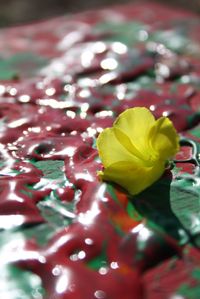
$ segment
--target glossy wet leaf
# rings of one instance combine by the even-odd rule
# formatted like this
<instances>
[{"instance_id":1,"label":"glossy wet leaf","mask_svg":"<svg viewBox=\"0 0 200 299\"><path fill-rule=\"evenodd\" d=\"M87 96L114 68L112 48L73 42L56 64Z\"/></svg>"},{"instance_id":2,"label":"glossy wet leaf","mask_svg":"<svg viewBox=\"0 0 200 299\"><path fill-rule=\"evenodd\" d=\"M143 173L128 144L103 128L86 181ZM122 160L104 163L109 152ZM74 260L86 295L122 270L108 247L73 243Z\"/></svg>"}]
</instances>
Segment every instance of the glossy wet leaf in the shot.
<instances>
[{"instance_id":1,"label":"glossy wet leaf","mask_svg":"<svg viewBox=\"0 0 200 299\"><path fill-rule=\"evenodd\" d=\"M19 299L28 299L43 298L44 293L44 289L42 287L41 279L37 275L27 271L23 271L18 268L14 266L8 265L1 267L0 278L0 298Z\"/></svg>"},{"instance_id":2,"label":"glossy wet leaf","mask_svg":"<svg viewBox=\"0 0 200 299\"><path fill-rule=\"evenodd\" d=\"M55 228L63 227L69 225L73 220L75 216L74 213L75 206L75 202L65 203L61 202L59 198L58 199L53 191L48 197L38 203L38 208L40 209L41 213L45 220L49 222Z\"/></svg>"},{"instance_id":3,"label":"glossy wet leaf","mask_svg":"<svg viewBox=\"0 0 200 299\"><path fill-rule=\"evenodd\" d=\"M174 213L171 206L170 200L170 192L171 178L161 178L157 182L147 189L141 193L135 196L131 200L135 208L139 213L168 234L179 241L181 243L185 243L188 239L187 233L184 228L180 220Z\"/></svg>"},{"instance_id":4,"label":"glossy wet leaf","mask_svg":"<svg viewBox=\"0 0 200 299\"><path fill-rule=\"evenodd\" d=\"M38 169L42 170L43 173L45 178L48 179L52 180L56 179L63 179L64 177L64 161L58 160L49 160L47 161L39 161L34 163L34 164Z\"/></svg>"},{"instance_id":5,"label":"glossy wet leaf","mask_svg":"<svg viewBox=\"0 0 200 299\"><path fill-rule=\"evenodd\" d=\"M182 224L186 230L190 232L193 235L200 233L200 186L196 185L194 179L191 177L183 177L177 181L173 182L170 188L170 202L171 208L173 212Z\"/></svg>"}]
</instances>

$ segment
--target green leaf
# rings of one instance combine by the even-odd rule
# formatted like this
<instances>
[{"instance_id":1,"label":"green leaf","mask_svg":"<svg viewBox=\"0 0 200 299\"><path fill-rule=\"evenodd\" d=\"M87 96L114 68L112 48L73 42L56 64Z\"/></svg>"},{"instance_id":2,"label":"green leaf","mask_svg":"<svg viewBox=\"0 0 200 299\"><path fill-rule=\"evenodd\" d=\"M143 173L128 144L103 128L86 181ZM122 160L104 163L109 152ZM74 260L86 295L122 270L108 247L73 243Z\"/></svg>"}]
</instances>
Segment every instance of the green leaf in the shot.
<instances>
[{"instance_id":1,"label":"green leaf","mask_svg":"<svg viewBox=\"0 0 200 299\"><path fill-rule=\"evenodd\" d=\"M0 293L0 298L19 299L28 299L43 298L44 293L44 289L42 287L41 279L37 275L27 271L23 271L18 268L11 265L7 265L3 266L1 264L0 280L1 284Z\"/></svg>"},{"instance_id":2,"label":"green leaf","mask_svg":"<svg viewBox=\"0 0 200 299\"><path fill-rule=\"evenodd\" d=\"M180 53L185 52L185 51L191 43L184 33L179 31L180 30L174 29L176 30L163 30L157 31L152 33L149 40L150 40L157 43L165 45L168 48L175 52Z\"/></svg>"},{"instance_id":3,"label":"green leaf","mask_svg":"<svg viewBox=\"0 0 200 299\"><path fill-rule=\"evenodd\" d=\"M102 23L99 23L95 28L97 32L104 32L108 33L110 30L110 35L107 34L107 38L108 40L113 41L118 41L127 45L131 45L136 42L143 41L143 37L141 33L142 32L146 32L146 28L147 26L139 22L128 22L130 23L124 22L120 22L122 23L116 22L106 22Z\"/></svg>"},{"instance_id":4,"label":"green leaf","mask_svg":"<svg viewBox=\"0 0 200 299\"><path fill-rule=\"evenodd\" d=\"M64 227L68 225L72 222L75 217L74 211L75 209L76 201L74 200L73 202L65 203L61 202L56 196L55 192L53 191L52 190L51 194L42 201L37 204L39 205L37 205L40 210L43 217L47 222L51 224L52 227L59 228Z\"/></svg>"},{"instance_id":5,"label":"green leaf","mask_svg":"<svg viewBox=\"0 0 200 299\"><path fill-rule=\"evenodd\" d=\"M163 231L170 235L177 240L182 244L189 240L186 232L180 220L176 216L171 207L171 196L170 192L171 180L170 178L162 178L145 190L139 194L133 197L131 201L137 211L144 217L154 224Z\"/></svg>"},{"instance_id":6,"label":"green leaf","mask_svg":"<svg viewBox=\"0 0 200 299\"><path fill-rule=\"evenodd\" d=\"M34 53L30 53L24 52L26 53L18 53L14 55L9 58L5 58L1 57L0 60L0 80L10 80L15 79L19 77L29 77L35 75L37 71L38 71L47 64L47 59L38 55L32 54Z\"/></svg>"},{"instance_id":7,"label":"green leaf","mask_svg":"<svg viewBox=\"0 0 200 299\"><path fill-rule=\"evenodd\" d=\"M49 160L47 161L39 161L34 163L34 164L38 169L42 170L43 173L45 178L48 179L53 179L51 180L58 179L62 179L64 178L64 174L63 170L64 166L64 161L60 160Z\"/></svg>"},{"instance_id":8,"label":"green leaf","mask_svg":"<svg viewBox=\"0 0 200 299\"><path fill-rule=\"evenodd\" d=\"M200 127L198 124L198 126L190 130L189 133L190 134L198 138L200 138Z\"/></svg>"},{"instance_id":9,"label":"green leaf","mask_svg":"<svg viewBox=\"0 0 200 299\"><path fill-rule=\"evenodd\" d=\"M90 268L94 270L98 270L102 267L108 267L108 263L107 258L106 249L107 245L105 241L102 247L102 252L94 258L92 259L87 263Z\"/></svg>"},{"instance_id":10,"label":"green leaf","mask_svg":"<svg viewBox=\"0 0 200 299\"><path fill-rule=\"evenodd\" d=\"M32 162L36 167L42 171L44 176L41 179L39 183L35 184L33 188L39 190L43 189L44 188L51 188L49 189L54 190L60 187L67 185L65 184L70 184L67 179L64 172L64 161L60 160L44 160L42 161Z\"/></svg>"},{"instance_id":11,"label":"green leaf","mask_svg":"<svg viewBox=\"0 0 200 299\"><path fill-rule=\"evenodd\" d=\"M190 232L190 234L194 235L200 232L200 187L192 176L188 175L188 176L183 177L178 180L172 182L170 189L170 202L171 208L173 212L182 224L186 230Z\"/></svg>"},{"instance_id":12,"label":"green leaf","mask_svg":"<svg viewBox=\"0 0 200 299\"><path fill-rule=\"evenodd\" d=\"M200 290L200 286L198 283L196 286L187 284L183 284L178 290L176 293L181 295L185 297L182 298L193 299L199 299Z\"/></svg>"}]
</instances>

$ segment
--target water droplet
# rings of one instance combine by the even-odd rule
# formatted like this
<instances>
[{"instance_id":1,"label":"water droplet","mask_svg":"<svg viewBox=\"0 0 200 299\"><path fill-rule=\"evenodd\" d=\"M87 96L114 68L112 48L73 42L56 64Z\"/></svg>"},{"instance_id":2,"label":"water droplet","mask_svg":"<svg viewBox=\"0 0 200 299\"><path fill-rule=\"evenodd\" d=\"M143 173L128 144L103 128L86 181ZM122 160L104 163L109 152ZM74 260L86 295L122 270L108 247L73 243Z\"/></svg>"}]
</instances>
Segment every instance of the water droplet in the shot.
<instances>
[{"instance_id":1,"label":"water droplet","mask_svg":"<svg viewBox=\"0 0 200 299\"><path fill-rule=\"evenodd\" d=\"M106 293L105 292L101 290L97 290L94 294L95 298L99 299L103 299L106 298Z\"/></svg>"}]
</instances>

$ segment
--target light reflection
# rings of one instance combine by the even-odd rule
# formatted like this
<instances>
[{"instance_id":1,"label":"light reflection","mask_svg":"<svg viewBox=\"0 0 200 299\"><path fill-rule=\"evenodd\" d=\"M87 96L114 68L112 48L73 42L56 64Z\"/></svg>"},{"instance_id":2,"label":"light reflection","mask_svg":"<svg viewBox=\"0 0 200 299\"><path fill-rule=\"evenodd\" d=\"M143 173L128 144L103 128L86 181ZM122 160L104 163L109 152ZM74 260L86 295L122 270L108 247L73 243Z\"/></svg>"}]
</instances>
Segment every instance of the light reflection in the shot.
<instances>
[{"instance_id":1,"label":"light reflection","mask_svg":"<svg viewBox=\"0 0 200 299\"><path fill-rule=\"evenodd\" d=\"M106 51L106 46L104 42L98 41L99 42L95 42L92 47L93 51L98 54L100 54Z\"/></svg>"},{"instance_id":2,"label":"light reflection","mask_svg":"<svg viewBox=\"0 0 200 299\"><path fill-rule=\"evenodd\" d=\"M28 132L39 133L41 132L41 128L39 127L30 127L32 128L28 128Z\"/></svg>"},{"instance_id":3,"label":"light reflection","mask_svg":"<svg viewBox=\"0 0 200 299\"><path fill-rule=\"evenodd\" d=\"M8 127L11 128L15 128L20 126L26 123L27 122L27 118L23 118L16 120L8 124Z\"/></svg>"},{"instance_id":4,"label":"light reflection","mask_svg":"<svg viewBox=\"0 0 200 299\"><path fill-rule=\"evenodd\" d=\"M83 103L81 106L81 110L82 112L86 112L89 108L89 104L87 103Z\"/></svg>"},{"instance_id":5,"label":"light reflection","mask_svg":"<svg viewBox=\"0 0 200 299\"><path fill-rule=\"evenodd\" d=\"M150 230L144 227L142 230L142 231L139 232L139 239L140 241L144 241L144 242L148 240L153 234Z\"/></svg>"},{"instance_id":6,"label":"light reflection","mask_svg":"<svg viewBox=\"0 0 200 299\"><path fill-rule=\"evenodd\" d=\"M86 255L85 251L82 250L77 253L75 253L70 256L70 260L74 261L83 260L86 256Z\"/></svg>"},{"instance_id":7,"label":"light reflection","mask_svg":"<svg viewBox=\"0 0 200 299\"><path fill-rule=\"evenodd\" d=\"M61 237L55 242L54 242L52 246L48 248L48 254L51 254L57 252L60 247L61 247L69 241L72 237L72 235L68 233L69 234L64 235Z\"/></svg>"},{"instance_id":8,"label":"light reflection","mask_svg":"<svg viewBox=\"0 0 200 299\"><path fill-rule=\"evenodd\" d=\"M17 93L17 89L12 87L13 88L9 88L8 86L8 91L11 96L15 96Z\"/></svg>"},{"instance_id":9,"label":"light reflection","mask_svg":"<svg viewBox=\"0 0 200 299\"><path fill-rule=\"evenodd\" d=\"M39 99L38 101L37 99L37 104L45 106L50 106L51 108L58 109L62 109L67 108L72 106L72 102L68 101L66 102L62 101L58 101L54 99Z\"/></svg>"},{"instance_id":10,"label":"light reflection","mask_svg":"<svg viewBox=\"0 0 200 299\"><path fill-rule=\"evenodd\" d=\"M112 269L116 269L120 267L119 266L117 262L111 262L110 266Z\"/></svg>"},{"instance_id":11,"label":"light reflection","mask_svg":"<svg viewBox=\"0 0 200 299\"><path fill-rule=\"evenodd\" d=\"M95 242L90 238L86 238L85 240L85 244L90 245L91 245Z\"/></svg>"},{"instance_id":12,"label":"light reflection","mask_svg":"<svg viewBox=\"0 0 200 299\"><path fill-rule=\"evenodd\" d=\"M108 272L108 268L104 267L102 267L99 269L99 273L102 275L106 275Z\"/></svg>"},{"instance_id":13,"label":"light reflection","mask_svg":"<svg viewBox=\"0 0 200 299\"><path fill-rule=\"evenodd\" d=\"M82 39L82 33L83 35L82 31L78 32L80 31L73 31L69 33L59 42L58 47L58 49L63 51L70 48L71 46ZM81 27L79 28L83 28L84 24L82 23L81 22Z\"/></svg>"},{"instance_id":14,"label":"light reflection","mask_svg":"<svg viewBox=\"0 0 200 299\"><path fill-rule=\"evenodd\" d=\"M22 215L0 215L0 228L3 229L10 229L14 227L22 225L25 221L25 217Z\"/></svg>"},{"instance_id":15,"label":"light reflection","mask_svg":"<svg viewBox=\"0 0 200 299\"><path fill-rule=\"evenodd\" d=\"M126 94L127 88L126 84L121 84L117 86L116 89L116 95L117 97L120 101L124 99Z\"/></svg>"},{"instance_id":16,"label":"light reflection","mask_svg":"<svg viewBox=\"0 0 200 299\"><path fill-rule=\"evenodd\" d=\"M167 50L166 47L162 44L158 44L156 47L157 54L158 53L161 55L166 55L168 51L169 52L168 48Z\"/></svg>"},{"instance_id":17,"label":"light reflection","mask_svg":"<svg viewBox=\"0 0 200 299\"><path fill-rule=\"evenodd\" d=\"M111 46L112 49L115 53L120 54L125 54L127 51L128 50L126 45L120 42L113 42L113 44Z\"/></svg>"},{"instance_id":18,"label":"light reflection","mask_svg":"<svg viewBox=\"0 0 200 299\"><path fill-rule=\"evenodd\" d=\"M191 80L190 76L186 75L183 75L181 78L182 83L187 84L188 82L189 84Z\"/></svg>"},{"instance_id":19,"label":"light reflection","mask_svg":"<svg viewBox=\"0 0 200 299\"><path fill-rule=\"evenodd\" d=\"M38 257L39 262L43 264L46 263L46 258L44 256L40 255Z\"/></svg>"},{"instance_id":20,"label":"light reflection","mask_svg":"<svg viewBox=\"0 0 200 299\"><path fill-rule=\"evenodd\" d=\"M109 110L104 110L102 111L98 112L94 115L97 116L95 117L102 118L110 116L113 116L113 111Z\"/></svg>"},{"instance_id":21,"label":"light reflection","mask_svg":"<svg viewBox=\"0 0 200 299\"><path fill-rule=\"evenodd\" d=\"M35 84L36 88L40 90L44 89L44 82L42 81L40 81Z\"/></svg>"},{"instance_id":22,"label":"light reflection","mask_svg":"<svg viewBox=\"0 0 200 299\"><path fill-rule=\"evenodd\" d=\"M8 251L1 251L1 265L4 264L8 264L14 262L16 262L20 260L22 261L33 260L38 260L38 261L42 260L46 262L46 261L45 257L41 256L38 252L34 251L31 251L23 250L23 248L17 248L17 249L12 251L10 255L8 255ZM10 247L8 250L10 251ZM18 242L20 241L18 240L17 240Z\"/></svg>"},{"instance_id":23,"label":"light reflection","mask_svg":"<svg viewBox=\"0 0 200 299\"><path fill-rule=\"evenodd\" d=\"M64 269L62 269L62 274L58 279L56 285L56 292L59 294L61 294L67 290L68 288L70 277L70 272L68 270Z\"/></svg>"},{"instance_id":24,"label":"light reflection","mask_svg":"<svg viewBox=\"0 0 200 299\"><path fill-rule=\"evenodd\" d=\"M64 89L64 91L70 94L73 94L75 90L75 87L74 86L70 84L66 84L63 89Z\"/></svg>"},{"instance_id":25,"label":"light reflection","mask_svg":"<svg viewBox=\"0 0 200 299\"><path fill-rule=\"evenodd\" d=\"M105 197L106 189L107 188L106 184L101 184L96 194L96 198L99 198L101 201L106 202L109 200L107 199L109 198Z\"/></svg>"},{"instance_id":26,"label":"light reflection","mask_svg":"<svg viewBox=\"0 0 200 299\"><path fill-rule=\"evenodd\" d=\"M70 256L70 260L75 262L78 261L78 255L77 254L73 254Z\"/></svg>"},{"instance_id":27,"label":"light reflection","mask_svg":"<svg viewBox=\"0 0 200 299\"><path fill-rule=\"evenodd\" d=\"M141 231L144 227L144 224L142 223L138 225L131 230L132 233L137 233Z\"/></svg>"},{"instance_id":28,"label":"light reflection","mask_svg":"<svg viewBox=\"0 0 200 299\"><path fill-rule=\"evenodd\" d=\"M52 88L47 88L45 92L47 94L45 95L52 96L56 93L56 92L55 88L51 87Z\"/></svg>"},{"instance_id":29,"label":"light reflection","mask_svg":"<svg viewBox=\"0 0 200 299\"><path fill-rule=\"evenodd\" d=\"M82 66L86 68L90 66L92 63L92 61L94 57L94 53L90 52L92 51L86 50L82 53L81 58L81 62Z\"/></svg>"},{"instance_id":30,"label":"light reflection","mask_svg":"<svg viewBox=\"0 0 200 299\"><path fill-rule=\"evenodd\" d=\"M191 230L194 231L195 231L195 229L199 230L200 222L198 213L194 214L196 215L189 216L191 215L187 215L184 217L188 219L187 220L191 223Z\"/></svg>"},{"instance_id":31,"label":"light reflection","mask_svg":"<svg viewBox=\"0 0 200 299\"><path fill-rule=\"evenodd\" d=\"M169 111L165 111L161 114L165 117L167 117L171 114L170 113Z\"/></svg>"},{"instance_id":32,"label":"light reflection","mask_svg":"<svg viewBox=\"0 0 200 299\"><path fill-rule=\"evenodd\" d=\"M156 107L155 105L150 105L149 109L152 111L155 111Z\"/></svg>"},{"instance_id":33,"label":"light reflection","mask_svg":"<svg viewBox=\"0 0 200 299\"><path fill-rule=\"evenodd\" d=\"M75 136L76 136L78 132L75 130L73 131L72 132L71 130L70 135ZM65 134L64 135L65 137Z\"/></svg>"},{"instance_id":34,"label":"light reflection","mask_svg":"<svg viewBox=\"0 0 200 299\"><path fill-rule=\"evenodd\" d=\"M99 83L101 84L105 84L112 80L116 78L117 74L116 76L116 73L112 72L113 73L107 73L103 75L99 78Z\"/></svg>"},{"instance_id":35,"label":"light reflection","mask_svg":"<svg viewBox=\"0 0 200 299\"><path fill-rule=\"evenodd\" d=\"M80 114L80 118L83 119L85 119L87 117L87 113L85 112L81 112Z\"/></svg>"},{"instance_id":36,"label":"light reflection","mask_svg":"<svg viewBox=\"0 0 200 299\"><path fill-rule=\"evenodd\" d=\"M99 127L97 127L96 130L99 134L100 133L103 131L103 128Z\"/></svg>"},{"instance_id":37,"label":"light reflection","mask_svg":"<svg viewBox=\"0 0 200 299\"><path fill-rule=\"evenodd\" d=\"M49 131L53 130L52 129L52 127L50 126L46 126L46 130Z\"/></svg>"},{"instance_id":38,"label":"light reflection","mask_svg":"<svg viewBox=\"0 0 200 299\"><path fill-rule=\"evenodd\" d=\"M0 95L3 95L4 94L6 90L5 86L1 85L0 86Z\"/></svg>"},{"instance_id":39,"label":"light reflection","mask_svg":"<svg viewBox=\"0 0 200 299\"><path fill-rule=\"evenodd\" d=\"M25 94L20 96L19 96L18 100L23 103L26 103L30 101L30 96Z\"/></svg>"},{"instance_id":40,"label":"light reflection","mask_svg":"<svg viewBox=\"0 0 200 299\"><path fill-rule=\"evenodd\" d=\"M145 30L140 30L139 33L139 40L142 41L146 41L147 40L149 36L147 31Z\"/></svg>"},{"instance_id":41,"label":"light reflection","mask_svg":"<svg viewBox=\"0 0 200 299\"><path fill-rule=\"evenodd\" d=\"M27 130L23 130L23 135L27 136L28 135L28 131Z\"/></svg>"},{"instance_id":42,"label":"light reflection","mask_svg":"<svg viewBox=\"0 0 200 299\"><path fill-rule=\"evenodd\" d=\"M61 274L62 268L62 267L58 265L56 266L52 269L52 274L55 276L59 276Z\"/></svg>"},{"instance_id":43,"label":"light reflection","mask_svg":"<svg viewBox=\"0 0 200 299\"><path fill-rule=\"evenodd\" d=\"M70 157L73 157L75 152L76 148L72 146L67 146L69 147L63 148L62 150L55 152L59 155L62 155Z\"/></svg>"},{"instance_id":44,"label":"light reflection","mask_svg":"<svg viewBox=\"0 0 200 299\"><path fill-rule=\"evenodd\" d=\"M43 299L43 295L40 293L40 289L35 288L32 292L32 295L34 299ZM5 297L4 299L6 299Z\"/></svg>"},{"instance_id":45,"label":"light reflection","mask_svg":"<svg viewBox=\"0 0 200 299\"><path fill-rule=\"evenodd\" d=\"M84 252L83 250L79 252L78 255L78 259L82 260L83 259L87 256L86 255L85 250Z\"/></svg>"},{"instance_id":46,"label":"light reflection","mask_svg":"<svg viewBox=\"0 0 200 299\"><path fill-rule=\"evenodd\" d=\"M23 237L23 235L19 233L16 239L12 239L8 242L5 242L2 246L1 256L2 260L1 260L3 264L8 262L12 260L13 260L14 253L16 254L18 252L22 251L25 245L24 235ZM13 252L13 256L6 254L9 252L7 251ZM16 256L14 259L15 260Z\"/></svg>"},{"instance_id":47,"label":"light reflection","mask_svg":"<svg viewBox=\"0 0 200 299\"><path fill-rule=\"evenodd\" d=\"M84 103L81 105L81 109L80 118L85 119L87 117L87 113L86 113L89 108L89 104L88 103Z\"/></svg>"},{"instance_id":48,"label":"light reflection","mask_svg":"<svg viewBox=\"0 0 200 299\"><path fill-rule=\"evenodd\" d=\"M101 67L106 70L113 70L117 68L118 67L118 63L116 59L112 58L107 58L101 61Z\"/></svg>"},{"instance_id":49,"label":"light reflection","mask_svg":"<svg viewBox=\"0 0 200 299\"><path fill-rule=\"evenodd\" d=\"M89 172L83 172L81 173L76 173L75 178L76 176L76 180L80 180L81 179L85 180L89 182L92 182L94 180L92 176Z\"/></svg>"},{"instance_id":50,"label":"light reflection","mask_svg":"<svg viewBox=\"0 0 200 299\"><path fill-rule=\"evenodd\" d=\"M138 225L131 230L132 233L136 233L138 235L137 238L139 242L146 242L153 234L148 228L147 229L143 223L142 223Z\"/></svg>"},{"instance_id":51,"label":"light reflection","mask_svg":"<svg viewBox=\"0 0 200 299\"><path fill-rule=\"evenodd\" d=\"M12 200L17 201L22 203L23 202L23 198L19 197L15 192L16 192L16 184L18 184L14 181L10 181L9 184L10 189L9 196L9 200ZM15 216L19 216L21 215L17 215ZM3 217L5 216L0 216ZM23 218L18 218L21 219ZM20 219L19 222L21 221Z\"/></svg>"},{"instance_id":52,"label":"light reflection","mask_svg":"<svg viewBox=\"0 0 200 299\"><path fill-rule=\"evenodd\" d=\"M88 136L90 137L94 137L95 136L97 132L96 129L89 127L87 128Z\"/></svg>"},{"instance_id":53,"label":"light reflection","mask_svg":"<svg viewBox=\"0 0 200 299\"><path fill-rule=\"evenodd\" d=\"M49 76L47 75L51 74L52 78L58 76L62 75L65 71L66 67L65 63L63 63L63 61L59 59L55 59L53 60L52 60L50 64L42 69L41 68L40 74L45 76Z\"/></svg>"},{"instance_id":54,"label":"light reflection","mask_svg":"<svg viewBox=\"0 0 200 299\"><path fill-rule=\"evenodd\" d=\"M11 158L4 146L3 144L0 144L0 149L1 155L3 159L3 161L1 161L3 165L1 165L0 170L0 175L8 175L8 172L10 176L16 176L16 173L12 171L12 168L15 161L15 159ZM7 149L12 151L12 154L14 158L15 156L15 150L17 149L14 144L7 144Z\"/></svg>"},{"instance_id":55,"label":"light reflection","mask_svg":"<svg viewBox=\"0 0 200 299\"><path fill-rule=\"evenodd\" d=\"M80 91L79 94L80 97L85 98L89 97L91 94L90 90L86 89L84 89Z\"/></svg>"},{"instance_id":56,"label":"light reflection","mask_svg":"<svg viewBox=\"0 0 200 299\"><path fill-rule=\"evenodd\" d=\"M74 119L76 117L76 113L74 111L68 110L66 113L66 115L72 119Z\"/></svg>"},{"instance_id":57,"label":"light reflection","mask_svg":"<svg viewBox=\"0 0 200 299\"><path fill-rule=\"evenodd\" d=\"M90 78L85 78L87 77L79 79L78 83L80 87L85 87L83 88L88 87L94 87L96 86L98 81Z\"/></svg>"},{"instance_id":58,"label":"light reflection","mask_svg":"<svg viewBox=\"0 0 200 299\"><path fill-rule=\"evenodd\" d=\"M164 78L168 78L170 75L170 70L168 66L164 64L160 63L157 63L155 67L156 67L156 71L157 75L158 75Z\"/></svg>"},{"instance_id":59,"label":"light reflection","mask_svg":"<svg viewBox=\"0 0 200 299\"><path fill-rule=\"evenodd\" d=\"M106 298L106 293L105 292L101 290L97 290L97 292L96 290L94 294L95 298L99 299L103 299Z\"/></svg>"},{"instance_id":60,"label":"light reflection","mask_svg":"<svg viewBox=\"0 0 200 299\"><path fill-rule=\"evenodd\" d=\"M95 218L96 218L96 217L100 212L97 202L94 202L92 205L90 210L86 211L86 213L80 213L78 219L79 222L84 225L89 225L93 223Z\"/></svg>"},{"instance_id":61,"label":"light reflection","mask_svg":"<svg viewBox=\"0 0 200 299\"><path fill-rule=\"evenodd\" d=\"M14 272L12 272L12 268L9 267L11 266L6 265L2 266L1 264L0 283L0 289L1 299L29 299L27 298L36 299L42 299L44 298L42 292L43 294L41 287L42 283L42 279L37 275L33 273L29 272L24 272L25 274L24 279L26 279L26 284L22 284L25 282L21 280L23 276L22 275L18 276L18 274ZM18 279L22 287L17 287L18 283L17 282ZM16 282L13 274L15 273L16 277Z\"/></svg>"}]
</instances>

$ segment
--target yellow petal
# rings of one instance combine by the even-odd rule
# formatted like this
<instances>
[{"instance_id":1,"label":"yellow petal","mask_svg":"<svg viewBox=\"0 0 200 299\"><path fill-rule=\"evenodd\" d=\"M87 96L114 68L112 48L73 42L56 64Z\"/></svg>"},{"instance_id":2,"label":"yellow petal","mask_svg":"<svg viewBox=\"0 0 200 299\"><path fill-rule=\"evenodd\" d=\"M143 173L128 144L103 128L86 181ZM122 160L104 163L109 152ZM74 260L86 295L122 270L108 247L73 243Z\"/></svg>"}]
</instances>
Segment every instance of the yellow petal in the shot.
<instances>
[{"instance_id":1,"label":"yellow petal","mask_svg":"<svg viewBox=\"0 0 200 299\"><path fill-rule=\"evenodd\" d=\"M111 165L103 171L104 172L99 173L100 178L105 181L110 181L118 184L125 188L130 194L134 195L139 193L151 185L160 178L164 171L165 167L164 162L157 163L152 167L141 167L141 165L132 163L132 164L125 161L121 162L118 162Z\"/></svg>"},{"instance_id":2,"label":"yellow petal","mask_svg":"<svg viewBox=\"0 0 200 299\"><path fill-rule=\"evenodd\" d=\"M145 159L144 158L143 154L138 150L137 149L131 141L129 137L122 131L116 127L113 127L113 131L115 135L115 136L120 143L134 156L140 159L141 160Z\"/></svg>"},{"instance_id":3,"label":"yellow petal","mask_svg":"<svg viewBox=\"0 0 200 299\"><path fill-rule=\"evenodd\" d=\"M113 128L107 128L98 136L97 141L97 147L99 154L101 160L105 168L112 164L122 160L131 162L137 160L137 157L136 157L130 153L116 137L115 133Z\"/></svg>"},{"instance_id":4,"label":"yellow petal","mask_svg":"<svg viewBox=\"0 0 200 299\"><path fill-rule=\"evenodd\" d=\"M148 157L149 147L148 149L147 137L149 133L149 131L155 122L154 116L152 114L147 108L141 107L136 107L134 108L128 109L121 114L120 115L114 123L114 127L119 129L125 133L130 139L132 143L143 156Z\"/></svg>"},{"instance_id":5,"label":"yellow petal","mask_svg":"<svg viewBox=\"0 0 200 299\"><path fill-rule=\"evenodd\" d=\"M172 123L169 119L165 117L161 117L156 121L149 134L149 140L151 140L151 147L157 152L159 156L162 160L166 160L172 157L176 154L179 149L179 138L177 133Z\"/></svg>"}]
</instances>

